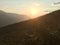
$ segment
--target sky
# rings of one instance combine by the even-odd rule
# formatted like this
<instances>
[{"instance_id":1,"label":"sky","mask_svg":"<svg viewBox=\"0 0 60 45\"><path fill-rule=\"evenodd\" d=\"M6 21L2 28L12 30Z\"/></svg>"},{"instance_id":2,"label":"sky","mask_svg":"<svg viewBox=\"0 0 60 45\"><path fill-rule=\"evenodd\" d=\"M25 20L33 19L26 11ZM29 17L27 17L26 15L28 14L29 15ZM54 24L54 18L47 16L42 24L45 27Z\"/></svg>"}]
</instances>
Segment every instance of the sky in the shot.
<instances>
[{"instance_id":1,"label":"sky","mask_svg":"<svg viewBox=\"0 0 60 45\"><path fill-rule=\"evenodd\" d=\"M31 8L33 8L37 7L38 10L41 10L46 11L46 10L50 11L60 9L60 3L58 4L53 4L56 3L60 2L60 0L0 0L0 10L1 10L12 13L25 14L27 14Z\"/></svg>"}]
</instances>

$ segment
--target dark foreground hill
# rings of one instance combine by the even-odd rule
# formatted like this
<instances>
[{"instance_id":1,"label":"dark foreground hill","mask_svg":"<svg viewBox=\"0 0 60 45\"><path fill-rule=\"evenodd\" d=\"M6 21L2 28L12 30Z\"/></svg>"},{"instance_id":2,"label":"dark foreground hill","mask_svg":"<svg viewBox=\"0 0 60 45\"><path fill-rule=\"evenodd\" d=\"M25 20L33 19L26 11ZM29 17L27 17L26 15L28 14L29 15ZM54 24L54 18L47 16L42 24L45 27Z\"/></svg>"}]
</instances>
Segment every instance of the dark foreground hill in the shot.
<instances>
[{"instance_id":1,"label":"dark foreground hill","mask_svg":"<svg viewBox=\"0 0 60 45\"><path fill-rule=\"evenodd\" d=\"M23 22L15 24L1 28L0 29L0 45L60 45L60 10L56 10L58 11L55 11L51 13L41 17L39 17L35 19L30 20Z\"/></svg>"},{"instance_id":2,"label":"dark foreground hill","mask_svg":"<svg viewBox=\"0 0 60 45\"><path fill-rule=\"evenodd\" d=\"M0 27L6 26L9 25L16 23L27 20L28 18L29 17L25 15L21 15L13 13L8 13L1 10L0 11Z\"/></svg>"}]
</instances>

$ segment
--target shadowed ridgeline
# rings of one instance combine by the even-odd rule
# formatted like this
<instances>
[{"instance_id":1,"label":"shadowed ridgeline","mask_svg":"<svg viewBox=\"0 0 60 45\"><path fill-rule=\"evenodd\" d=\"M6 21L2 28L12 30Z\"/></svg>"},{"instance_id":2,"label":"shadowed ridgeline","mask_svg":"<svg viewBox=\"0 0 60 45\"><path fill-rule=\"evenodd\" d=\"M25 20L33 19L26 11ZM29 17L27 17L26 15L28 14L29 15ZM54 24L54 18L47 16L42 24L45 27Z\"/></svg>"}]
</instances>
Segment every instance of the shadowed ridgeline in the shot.
<instances>
[{"instance_id":1,"label":"shadowed ridgeline","mask_svg":"<svg viewBox=\"0 0 60 45\"><path fill-rule=\"evenodd\" d=\"M0 29L0 45L60 45L60 10L56 10L58 11L55 11L46 15L40 17L30 20L18 23L11 25L1 28Z\"/></svg>"}]
</instances>

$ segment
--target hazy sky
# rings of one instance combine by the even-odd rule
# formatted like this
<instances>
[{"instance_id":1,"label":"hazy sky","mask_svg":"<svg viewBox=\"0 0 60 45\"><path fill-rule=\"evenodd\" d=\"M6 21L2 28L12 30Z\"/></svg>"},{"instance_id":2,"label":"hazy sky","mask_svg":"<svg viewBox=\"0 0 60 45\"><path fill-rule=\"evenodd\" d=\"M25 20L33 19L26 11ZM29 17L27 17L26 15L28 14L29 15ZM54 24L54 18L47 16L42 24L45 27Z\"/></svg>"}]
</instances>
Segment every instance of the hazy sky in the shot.
<instances>
[{"instance_id":1,"label":"hazy sky","mask_svg":"<svg viewBox=\"0 0 60 45\"><path fill-rule=\"evenodd\" d=\"M42 9L41 8L45 11L46 10L55 10L60 8L60 4L54 5L54 3L60 2L60 0L0 0L0 10L3 10L7 12L18 13L22 13L20 14L25 13L27 13L27 10L31 9L28 7L31 7L35 5L39 7L38 8Z\"/></svg>"}]
</instances>

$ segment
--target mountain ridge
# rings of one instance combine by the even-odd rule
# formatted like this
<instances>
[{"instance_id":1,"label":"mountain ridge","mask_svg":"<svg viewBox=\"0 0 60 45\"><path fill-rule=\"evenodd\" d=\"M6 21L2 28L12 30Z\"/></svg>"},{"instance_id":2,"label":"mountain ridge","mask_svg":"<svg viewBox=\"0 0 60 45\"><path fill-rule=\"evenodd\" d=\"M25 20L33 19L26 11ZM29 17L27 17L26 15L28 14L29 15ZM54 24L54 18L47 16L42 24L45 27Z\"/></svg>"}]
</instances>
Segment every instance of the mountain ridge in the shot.
<instances>
[{"instance_id":1,"label":"mountain ridge","mask_svg":"<svg viewBox=\"0 0 60 45\"><path fill-rule=\"evenodd\" d=\"M59 18L60 14L60 10L58 11L59 10L55 11L46 15L40 17L30 20L18 23L8 26L1 28L0 29L0 37L1 35L0 40L0 44L2 45L6 45L4 44L9 45L7 44L12 45L60 45L60 16ZM6 43L5 44L5 42L6 42Z\"/></svg>"},{"instance_id":2,"label":"mountain ridge","mask_svg":"<svg viewBox=\"0 0 60 45\"><path fill-rule=\"evenodd\" d=\"M21 15L13 13L7 13L1 10L0 11L0 27L4 27L4 26L16 23L23 21L28 19L28 16L24 15Z\"/></svg>"},{"instance_id":3,"label":"mountain ridge","mask_svg":"<svg viewBox=\"0 0 60 45\"><path fill-rule=\"evenodd\" d=\"M60 15L59 16L54 13L60 14L60 11L60 10L55 10L57 11L52 12L43 16L38 17L30 20L25 20L27 21L19 22L22 23L27 22L35 20L40 20L37 18L43 18L41 17L45 18L48 18L51 16L51 17L54 16L57 17L58 16L59 18ZM53 13L53 15L49 15L50 14L52 14ZM45 16L49 16L49 17L45 17ZM15 23L18 24L19 24L19 23ZM13 23L12 25L14 25ZM55 15L56 15L56 16L55 16Z\"/></svg>"}]
</instances>

